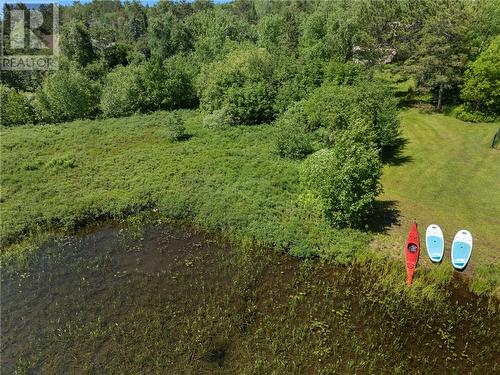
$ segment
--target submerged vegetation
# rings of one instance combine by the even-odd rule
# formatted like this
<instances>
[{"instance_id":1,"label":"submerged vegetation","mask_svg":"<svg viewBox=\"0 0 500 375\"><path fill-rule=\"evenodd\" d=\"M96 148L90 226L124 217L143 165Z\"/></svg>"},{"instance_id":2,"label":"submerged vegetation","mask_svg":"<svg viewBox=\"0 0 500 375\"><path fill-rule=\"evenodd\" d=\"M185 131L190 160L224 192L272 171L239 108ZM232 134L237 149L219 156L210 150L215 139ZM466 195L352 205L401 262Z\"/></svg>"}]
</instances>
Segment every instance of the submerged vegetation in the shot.
<instances>
[{"instance_id":1,"label":"submerged vegetation","mask_svg":"<svg viewBox=\"0 0 500 375\"><path fill-rule=\"evenodd\" d=\"M380 293L378 275L361 272L356 268L335 266L316 260L300 260L249 246L231 248L218 239L195 233L189 228L178 229L159 224L144 226L135 218L126 224L109 226L68 237L51 239L31 260L29 270L2 280L2 367L5 372L21 374L36 372L65 373L68 368L80 373L181 373L188 374L281 373L352 373L417 374L461 372L490 374L500 371L498 360L499 320L483 301L464 291L462 282L454 282L449 296L440 303L416 303L402 294ZM23 325L15 318L23 315Z\"/></svg>"}]
</instances>

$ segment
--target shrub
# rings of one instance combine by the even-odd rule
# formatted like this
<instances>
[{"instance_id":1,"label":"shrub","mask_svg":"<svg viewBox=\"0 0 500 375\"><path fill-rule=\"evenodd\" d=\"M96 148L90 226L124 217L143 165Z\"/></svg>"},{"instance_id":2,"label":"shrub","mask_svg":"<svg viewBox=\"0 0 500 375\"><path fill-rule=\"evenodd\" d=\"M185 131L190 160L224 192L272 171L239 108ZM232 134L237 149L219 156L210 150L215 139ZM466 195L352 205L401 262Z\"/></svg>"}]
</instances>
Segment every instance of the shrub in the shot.
<instances>
[{"instance_id":1,"label":"shrub","mask_svg":"<svg viewBox=\"0 0 500 375\"><path fill-rule=\"evenodd\" d=\"M307 58L301 57L297 59L291 55L281 55L276 58L274 64L274 73L275 81L278 82L274 109L279 113L284 113L292 103L302 100L312 91L322 84L323 78L323 61L313 58Z\"/></svg>"},{"instance_id":2,"label":"shrub","mask_svg":"<svg viewBox=\"0 0 500 375\"><path fill-rule=\"evenodd\" d=\"M34 92L41 84L45 75L45 72L41 70L1 70L1 76L0 83L23 92Z\"/></svg>"},{"instance_id":3,"label":"shrub","mask_svg":"<svg viewBox=\"0 0 500 375\"><path fill-rule=\"evenodd\" d=\"M227 46L233 42L239 45L248 40L255 40L254 28L249 25L248 22L233 14L229 10L216 7L197 12L186 18L186 23L191 32L191 36L197 58L201 63L206 64L211 62L224 56L227 51Z\"/></svg>"},{"instance_id":4,"label":"shrub","mask_svg":"<svg viewBox=\"0 0 500 375\"><path fill-rule=\"evenodd\" d=\"M222 60L211 64L203 68L198 80L198 86L201 108L209 112L223 109L226 113L231 124L256 124L271 121L274 116L273 108L275 92L272 80L272 63L269 54L265 49L257 48L252 48L241 51L234 51L230 53Z\"/></svg>"},{"instance_id":5,"label":"shrub","mask_svg":"<svg viewBox=\"0 0 500 375\"><path fill-rule=\"evenodd\" d=\"M330 82L341 85L351 85L362 79L363 75L363 69L360 65L352 63L343 63L336 61L331 61L325 65L324 72L324 78L326 82Z\"/></svg>"},{"instance_id":6,"label":"shrub","mask_svg":"<svg viewBox=\"0 0 500 375\"><path fill-rule=\"evenodd\" d=\"M134 65L139 65L145 62L146 61L146 57L144 53L140 51L136 50L130 50L127 55L127 64Z\"/></svg>"},{"instance_id":7,"label":"shrub","mask_svg":"<svg viewBox=\"0 0 500 375\"><path fill-rule=\"evenodd\" d=\"M187 138L186 128L185 127L183 118L177 113L173 113L166 118L166 122L167 138L171 141L178 141L183 140Z\"/></svg>"},{"instance_id":8,"label":"shrub","mask_svg":"<svg viewBox=\"0 0 500 375\"><path fill-rule=\"evenodd\" d=\"M100 90L100 86L89 79L75 69L71 68L67 71L61 70L45 78L41 88L37 92L35 106L37 112L37 116L43 121L50 122L59 122L92 117L97 113Z\"/></svg>"},{"instance_id":9,"label":"shrub","mask_svg":"<svg viewBox=\"0 0 500 375\"><path fill-rule=\"evenodd\" d=\"M460 95L466 104L466 110L461 112L462 117L466 117L470 114L469 118L473 118L475 114L484 114L485 117L489 115L500 116L500 60L498 56L500 55L500 36L497 36L491 43L489 47L471 64L464 77L465 82Z\"/></svg>"},{"instance_id":10,"label":"shrub","mask_svg":"<svg viewBox=\"0 0 500 375\"><path fill-rule=\"evenodd\" d=\"M354 100L351 93L352 89L347 87L339 87L332 84L321 86L310 95L304 103L304 109L307 115L310 127L316 129L323 127L332 130L346 128L349 120L357 109L353 102Z\"/></svg>"},{"instance_id":11,"label":"shrub","mask_svg":"<svg viewBox=\"0 0 500 375\"><path fill-rule=\"evenodd\" d=\"M286 11L282 14L267 14L260 18L256 26L256 30L258 38L257 42L259 46L261 46L272 52L286 51L292 53L297 49L299 34L300 36L300 13L293 11Z\"/></svg>"},{"instance_id":12,"label":"shrub","mask_svg":"<svg viewBox=\"0 0 500 375\"><path fill-rule=\"evenodd\" d=\"M492 122L496 121L497 117L493 114L485 114L470 107L466 105L460 105L453 110L453 113L457 119L467 122L471 122L475 123L482 122Z\"/></svg>"},{"instance_id":13,"label":"shrub","mask_svg":"<svg viewBox=\"0 0 500 375\"><path fill-rule=\"evenodd\" d=\"M102 84L103 81L110 70L107 64L106 60L101 58L93 61L82 68L80 70L86 77L93 81L98 81Z\"/></svg>"},{"instance_id":14,"label":"shrub","mask_svg":"<svg viewBox=\"0 0 500 375\"><path fill-rule=\"evenodd\" d=\"M299 102L293 106L279 119L278 124L279 128L276 143L278 154L282 157L296 158L297 159L305 157L313 151L312 143L313 139L312 135L308 130L307 117L304 112L303 107L303 103Z\"/></svg>"},{"instance_id":15,"label":"shrub","mask_svg":"<svg viewBox=\"0 0 500 375\"><path fill-rule=\"evenodd\" d=\"M304 107L311 129L323 127L333 131L341 129L345 129L357 119L361 119L372 127L376 137L376 141L379 146L393 145L397 141L399 134L399 122L397 110L397 102L388 87L379 82L372 83L363 81L351 86L341 86L331 83L325 84L313 92L304 103Z\"/></svg>"},{"instance_id":16,"label":"shrub","mask_svg":"<svg viewBox=\"0 0 500 375\"><path fill-rule=\"evenodd\" d=\"M30 123L33 121L34 111L29 100L25 94L21 93L10 87L0 84L0 98L1 102L0 111L0 122L2 126L11 126L22 125Z\"/></svg>"},{"instance_id":17,"label":"shrub","mask_svg":"<svg viewBox=\"0 0 500 375\"><path fill-rule=\"evenodd\" d=\"M77 167L77 161L75 155L71 154L66 154L62 155L58 155L53 158L46 163L47 168L62 169L71 169Z\"/></svg>"},{"instance_id":18,"label":"shrub","mask_svg":"<svg viewBox=\"0 0 500 375\"><path fill-rule=\"evenodd\" d=\"M72 61L76 62L79 66L84 66L92 62L95 57L95 55L92 44L92 40L88 27L82 22L73 20L63 25L61 29L61 34L60 47L62 54Z\"/></svg>"},{"instance_id":19,"label":"shrub","mask_svg":"<svg viewBox=\"0 0 500 375\"><path fill-rule=\"evenodd\" d=\"M309 133L305 133L302 129L298 128L295 123L288 123L279 130L276 144L278 153L281 157L285 157L298 159L303 158L313 151L311 136Z\"/></svg>"},{"instance_id":20,"label":"shrub","mask_svg":"<svg viewBox=\"0 0 500 375\"><path fill-rule=\"evenodd\" d=\"M339 129L325 132L324 137L324 143L331 147L336 144L344 142L347 137L351 141L356 142L367 147L377 148L377 137L374 129L366 120L358 118L350 121L345 129Z\"/></svg>"},{"instance_id":21,"label":"shrub","mask_svg":"<svg viewBox=\"0 0 500 375\"><path fill-rule=\"evenodd\" d=\"M126 67L119 66L107 75L103 89L100 104L100 108L105 116L112 117L125 116L140 111L143 101L143 89L140 82L141 67L131 65Z\"/></svg>"},{"instance_id":22,"label":"shrub","mask_svg":"<svg viewBox=\"0 0 500 375\"><path fill-rule=\"evenodd\" d=\"M225 110L221 109L222 110L215 110L215 111L211 113L206 115L203 119L203 126L207 127L208 128L223 128L229 125L230 124L230 120Z\"/></svg>"},{"instance_id":23,"label":"shrub","mask_svg":"<svg viewBox=\"0 0 500 375\"><path fill-rule=\"evenodd\" d=\"M381 173L381 162L376 148L364 145L356 140L350 138L350 134L344 134L340 140L330 149L323 149L311 155L304 162L301 169L300 178L302 186L307 190L315 194L325 202L326 211L332 223L337 226L357 226L364 222L371 213L374 200L381 190L379 180Z\"/></svg>"},{"instance_id":24,"label":"shrub","mask_svg":"<svg viewBox=\"0 0 500 375\"><path fill-rule=\"evenodd\" d=\"M141 74L141 81L144 88L144 100L143 109L152 111L160 109L167 110L182 108L189 108L195 106L197 102L196 94L193 86L191 78L187 71L188 62L184 56L177 55L162 61L157 56L153 56L148 62L144 64Z\"/></svg>"},{"instance_id":25,"label":"shrub","mask_svg":"<svg viewBox=\"0 0 500 375\"><path fill-rule=\"evenodd\" d=\"M280 223L281 230L276 234L279 239L278 243L282 243L288 252L294 256L307 257L316 256L319 249L328 247L330 238L328 234L332 233L332 228L325 214L324 202L316 195L308 192L298 194L295 198L291 200L289 205L284 211Z\"/></svg>"},{"instance_id":26,"label":"shrub","mask_svg":"<svg viewBox=\"0 0 500 375\"><path fill-rule=\"evenodd\" d=\"M163 59L174 55L179 52L188 51L191 47L191 39L189 36L189 32L184 22L179 19L168 9L161 9L162 6L168 7L169 5L160 3L148 16L148 30L147 34L149 47L152 52Z\"/></svg>"},{"instance_id":27,"label":"shrub","mask_svg":"<svg viewBox=\"0 0 500 375\"><path fill-rule=\"evenodd\" d=\"M230 87L225 93L225 102L222 108L225 110L231 125L246 124L250 125L268 122L273 120L274 116L273 104L274 102L274 89L270 86L268 82L253 82L244 84L239 87Z\"/></svg>"},{"instance_id":28,"label":"shrub","mask_svg":"<svg viewBox=\"0 0 500 375\"><path fill-rule=\"evenodd\" d=\"M113 68L118 65L126 66L128 62L127 57L130 50L130 46L120 43L114 43L104 48L102 52L103 59L105 60L109 68Z\"/></svg>"},{"instance_id":29,"label":"shrub","mask_svg":"<svg viewBox=\"0 0 500 375\"><path fill-rule=\"evenodd\" d=\"M106 77L100 107L104 114L111 117L125 116L139 111L143 112L159 110L169 110L194 107L197 103L197 99L187 64L185 56L177 55L162 61L158 56L154 56L148 61L141 65L118 66Z\"/></svg>"},{"instance_id":30,"label":"shrub","mask_svg":"<svg viewBox=\"0 0 500 375\"><path fill-rule=\"evenodd\" d=\"M393 92L389 87L378 82L373 82L361 81L358 85L352 86L358 94L357 103L359 105L358 112L365 121L371 124L376 136L376 141L379 146L389 146L397 144L400 134L399 129L400 123L398 115L398 100L394 97Z\"/></svg>"}]
</instances>

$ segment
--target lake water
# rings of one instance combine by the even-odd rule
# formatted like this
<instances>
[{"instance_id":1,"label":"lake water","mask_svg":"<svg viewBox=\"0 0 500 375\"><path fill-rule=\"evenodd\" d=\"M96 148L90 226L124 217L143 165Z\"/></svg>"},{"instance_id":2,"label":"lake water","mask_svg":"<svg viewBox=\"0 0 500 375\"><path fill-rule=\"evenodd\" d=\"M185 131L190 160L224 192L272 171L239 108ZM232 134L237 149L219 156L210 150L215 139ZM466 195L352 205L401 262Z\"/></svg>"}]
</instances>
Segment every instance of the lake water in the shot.
<instances>
[{"instance_id":1,"label":"lake water","mask_svg":"<svg viewBox=\"0 0 500 375\"><path fill-rule=\"evenodd\" d=\"M71 236L55 238L46 243L31 260L27 272L2 273L1 318L1 373L45 373L50 374L89 373L167 373L171 374L252 373L324 373L393 374L468 373L489 374L500 373L500 328L496 313L489 312L485 302L459 290L451 294L445 306L429 305L413 307L396 298L393 306L380 300L366 286L370 278L358 269L334 267L316 260L303 261L266 250L234 248L213 237L185 228L162 225L149 225L144 231L111 224Z\"/></svg>"}]
</instances>

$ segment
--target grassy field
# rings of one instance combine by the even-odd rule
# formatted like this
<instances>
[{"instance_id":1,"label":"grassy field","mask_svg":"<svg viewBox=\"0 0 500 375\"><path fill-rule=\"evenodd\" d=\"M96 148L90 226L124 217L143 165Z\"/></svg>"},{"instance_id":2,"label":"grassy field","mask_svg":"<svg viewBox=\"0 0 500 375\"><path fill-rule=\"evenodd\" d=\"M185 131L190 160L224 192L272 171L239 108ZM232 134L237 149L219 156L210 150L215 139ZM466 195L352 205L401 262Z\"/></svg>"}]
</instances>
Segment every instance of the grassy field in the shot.
<instances>
[{"instance_id":1,"label":"grassy field","mask_svg":"<svg viewBox=\"0 0 500 375\"><path fill-rule=\"evenodd\" d=\"M332 230L323 216L315 214L298 201L298 162L280 158L275 151L274 129L268 125L217 129L206 129L201 124L201 117L192 112L184 112L189 139L174 143L167 139L166 117L172 115L166 112L158 112L151 115L96 121L81 121L58 125L20 127L3 131L2 152L2 242L6 244L38 230L55 229L71 229L91 223L98 219L123 218L140 211L154 210L169 218L187 220L208 230L221 232L227 236L251 241L297 255L317 255L320 249L324 255L343 262L368 249L369 233L350 230Z\"/></svg>"},{"instance_id":2,"label":"grassy field","mask_svg":"<svg viewBox=\"0 0 500 375\"><path fill-rule=\"evenodd\" d=\"M179 112L186 120L188 140L169 142L165 122L170 113L163 112L126 118L76 122L58 125L28 126L2 130L2 163L0 207L2 219L1 241L4 246L34 237L39 233L56 229L73 229L104 219L120 219L136 213L153 210L166 218L186 220L210 231L216 231L239 241L248 241L300 256L320 255L338 264L387 252L402 258L402 245L411 218L417 218L424 232L426 224L434 222L442 226L448 243L456 230L465 227L471 231L476 241L471 267L480 276L477 291L488 293L498 288L498 246L495 242L495 217L500 216L500 199L498 186L500 153L487 147L497 127L493 125L471 125L440 115L428 115L412 110L403 113L403 134L409 141L400 154L392 157L383 175L384 192L377 223L365 231L332 229L324 216L299 198L298 169L300 162L282 159L275 152L274 129L267 125L208 130L201 125L201 117L194 112ZM430 271L449 278L451 273L442 266ZM4 254L15 254L23 246L13 245ZM430 172L430 166L439 169L436 173ZM398 271L391 280L400 280ZM398 286L404 289L404 276ZM370 239L375 251L369 252ZM428 282L421 278L422 288Z\"/></svg>"},{"instance_id":3,"label":"grassy field","mask_svg":"<svg viewBox=\"0 0 500 375\"><path fill-rule=\"evenodd\" d=\"M451 117L438 114L423 114L416 110L407 110L402 115L402 125L403 135L407 142L399 154L385 166L382 182L385 190L380 200L394 203L394 209L399 211L400 225L393 225L386 234L377 235L371 246L376 250L381 248L394 255L399 257L411 221L415 218L420 225L421 239L425 234L426 226L432 223L440 225L444 233L446 250L444 263L449 263L451 243L456 232L464 227L472 233L474 240L474 247L472 259L465 273L473 273L479 267L480 272L489 272L499 278L500 250L498 236L500 209L500 151L489 148L493 137L498 128L498 124L468 124ZM420 259L429 264L428 257L424 256ZM486 269L484 265L493 265Z\"/></svg>"}]
</instances>

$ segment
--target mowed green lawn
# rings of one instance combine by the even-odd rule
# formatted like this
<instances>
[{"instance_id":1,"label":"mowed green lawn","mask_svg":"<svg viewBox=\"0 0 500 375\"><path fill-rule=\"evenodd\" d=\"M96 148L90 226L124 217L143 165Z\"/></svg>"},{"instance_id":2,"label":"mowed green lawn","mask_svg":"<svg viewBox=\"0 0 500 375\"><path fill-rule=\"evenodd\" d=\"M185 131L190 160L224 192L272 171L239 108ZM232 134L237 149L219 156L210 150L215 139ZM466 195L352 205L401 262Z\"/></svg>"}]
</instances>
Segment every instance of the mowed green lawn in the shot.
<instances>
[{"instance_id":1,"label":"mowed green lawn","mask_svg":"<svg viewBox=\"0 0 500 375\"><path fill-rule=\"evenodd\" d=\"M386 165L382 180L384 192L380 199L387 201L394 201L396 209L400 211L400 225L393 225L385 235L378 235L372 243L373 248L386 250L395 255L402 255L402 247L411 222L415 218L419 224L421 241L425 241L425 231L427 226L432 223L438 224L444 232L446 250L445 261L449 261L451 244L455 233L462 228L468 229L473 235L474 242L473 255L467 272L471 272L480 264L499 263L500 259L500 150L495 150L490 148L493 137L500 124L475 124L465 123L454 118L438 114L423 114L414 109L402 113L402 132L408 143L392 165ZM421 259L428 264L427 257L424 253Z\"/></svg>"}]
</instances>

